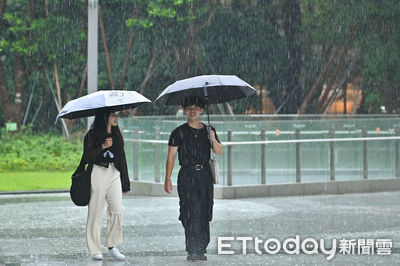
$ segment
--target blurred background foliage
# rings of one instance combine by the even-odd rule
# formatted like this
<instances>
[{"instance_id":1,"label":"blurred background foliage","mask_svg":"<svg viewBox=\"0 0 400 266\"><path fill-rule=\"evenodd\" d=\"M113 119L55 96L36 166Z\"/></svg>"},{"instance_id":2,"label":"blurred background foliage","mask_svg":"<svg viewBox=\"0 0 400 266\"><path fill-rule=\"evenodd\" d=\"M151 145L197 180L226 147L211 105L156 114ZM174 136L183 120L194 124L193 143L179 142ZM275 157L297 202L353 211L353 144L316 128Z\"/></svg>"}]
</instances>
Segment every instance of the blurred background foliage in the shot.
<instances>
[{"instance_id":1,"label":"blurred background foliage","mask_svg":"<svg viewBox=\"0 0 400 266\"><path fill-rule=\"evenodd\" d=\"M99 55L99 90L112 89L136 90L153 100L164 88L178 79L205 74L234 74L258 88L258 94L233 104L233 113L323 114L327 112L333 101L346 98L348 83L361 92L360 105L350 111L354 113L370 114L383 112L399 114L400 54L400 2L396 0L333 0L209 0L205 1L193 0L100 0ZM49 132L55 128L54 121L58 111L55 103L63 105L69 100L86 94L87 30L87 0L0 0L0 110L0 127L10 121L17 123L19 127L30 124L33 131ZM142 106L131 115L152 115L175 114L176 108L157 104ZM68 128L84 128L85 120L67 121ZM228 112L224 106L210 110L215 113ZM107 65L107 55L111 61Z\"/></svg>"}]
</instances>

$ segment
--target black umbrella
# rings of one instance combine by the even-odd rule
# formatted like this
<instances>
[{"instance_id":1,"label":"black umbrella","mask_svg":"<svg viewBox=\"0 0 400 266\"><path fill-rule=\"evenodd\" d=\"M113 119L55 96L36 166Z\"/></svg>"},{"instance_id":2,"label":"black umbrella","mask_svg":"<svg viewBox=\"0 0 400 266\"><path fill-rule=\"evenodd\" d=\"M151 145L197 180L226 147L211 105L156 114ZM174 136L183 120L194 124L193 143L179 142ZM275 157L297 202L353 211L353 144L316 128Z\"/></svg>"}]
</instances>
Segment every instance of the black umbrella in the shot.
<instances>
[{"instance_id":1,"label":"black umbrella","mask_svg":"<svg viewBox=\"0 0 400 266\"><path fill-rule=\"evenodd\" d=\"M203 75L177 81L169 86L159 95L155 101L161 100L167 105L180 105L187 96L198 96L204 99L207 107L208 121L209 122L208 104L222 103L246 97L256 92L256 89L236 76L232 75Z\"/></svg>"}]
</instances>

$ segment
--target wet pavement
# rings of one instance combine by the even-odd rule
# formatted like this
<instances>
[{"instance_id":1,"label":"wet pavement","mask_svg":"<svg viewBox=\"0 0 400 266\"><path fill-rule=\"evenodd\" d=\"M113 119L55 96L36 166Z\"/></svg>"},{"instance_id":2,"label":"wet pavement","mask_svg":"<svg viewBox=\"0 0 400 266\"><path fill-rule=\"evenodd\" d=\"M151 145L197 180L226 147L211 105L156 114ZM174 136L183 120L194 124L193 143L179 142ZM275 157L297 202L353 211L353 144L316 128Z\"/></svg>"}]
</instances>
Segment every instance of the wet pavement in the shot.
<instances>
[{"instance_id":1,"label":"wet pavement","mask_svg":"<svg viewBox=\"0 0 400 266\"><path fill-rule=\"evenodd\" d=\"M74 206L67 193L26 195L0 195L0 265L175 265L361 265L400 265L400 192L375 193L292 197L260 198L225 200L215 200L214 219L211 224L211 240L208 250L208 262L187 262L184 247L184 234L182 226L178 221L178 199L169 197L150 197L124 196L124 242L119 248L127 257L126 262L119 262L106 255L103 262L95 262L88 256L85 240L85 228L87 208ZM358 252L358 245L354 247L354 254L343 254L339 252L341 239L372 242L374 247L383 239L390 239L384 246L391 247L385 250L380 247L373 249L374 254L360 254L367 245ZM317 248L306 244L304 251L301 246L306 238L314 238L320 244L320 240L324 238L327 251L332 248L333 239L337 239L337 250L329 262L321 250L321 245ZM264 249L264 243L274 238L283 246L273 255L273 245ZM223 252L234 252L233 256L218 254L218 237L233 237L234 240L222 240L220 247ZM295 238L298 234L299 241L291 246L286 243L287 250L283 248L285 238ZM249 237L246 250L247 254L243 254L243 241L236 238ZM299 247L300 254L289 254L292 247ZM106 220L104 215L102 240L104 240ZM320 254L307 254L309 250L314 250ZM263 243L255 244L256 237ZM386 251L391 255L378 254ZM258 248L262 254L257 253Z\"/></svg>"}]
</instances>

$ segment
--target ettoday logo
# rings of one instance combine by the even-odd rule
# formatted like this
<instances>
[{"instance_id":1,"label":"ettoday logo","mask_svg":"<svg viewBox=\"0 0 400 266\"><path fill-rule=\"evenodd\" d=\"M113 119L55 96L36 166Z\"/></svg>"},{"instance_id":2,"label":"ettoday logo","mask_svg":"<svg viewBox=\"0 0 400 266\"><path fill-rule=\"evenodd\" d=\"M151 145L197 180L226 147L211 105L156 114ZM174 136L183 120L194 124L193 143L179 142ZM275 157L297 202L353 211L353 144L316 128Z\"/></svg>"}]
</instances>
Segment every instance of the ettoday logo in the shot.
<instances>
[{"instance_id":1,"label":"ettoday logo","mask_svg":"<svg viewBox=\"0 0 400 266\"><path fill-rule=\"evenodd\" d=\"M300 251L305 254L318 254L320 250L326 257L328 261L333 259L336 253L347 255L357 254L362 255L371 255L375 254L380 255L391 255L393 246L393 242L392 239L385 238L379 239L346 239L344 238L340 239L337 245L337 239L331 239L330 249L325 246L329 245L324 239L316 240L312 238L308 238L301 240L299 235L297 235L293 238L288 238L281 243L281 241L275 238L270 238L265 241L257 237L218 237L218 254L225 255L231 255L236 253L232 248L233 241L241 241L242 254L247 254L248 243L252 244L254 240L254 251L260 255L264 253L272 255L279 253L281 251L291 255L300 254ZM339 248L338 253L337 248Z\"/></svg>"},{"instance_id":2,"label":"ettoday logo","mask_svg":"<svg viewBox=\"0 0 400 266\"><path fill-rule=\"evenodd\" d=\"M247 254L247 249L248 243L254 241L254 249L257 254L262 255L264 250L266 254L274 255L278 253L282 250L287 254L293 255L302 253L311 255L312 254L318 254L320 249L323 254L327 255L327 261L332 260L336 253L337 239L332 239L331 247L330 249L326 247L326 244L324 238L318 241L312 238L307 238L301 241L300 242L300 237L301 236L297 235L293 238L288 238L281 243L281 241L275 238L270 238L265 241L257 237L218 237L218 254L235 254L235 251L230 249L232 245L231 241L242 241L242 254Z\"/></svg>"}]
</instances>

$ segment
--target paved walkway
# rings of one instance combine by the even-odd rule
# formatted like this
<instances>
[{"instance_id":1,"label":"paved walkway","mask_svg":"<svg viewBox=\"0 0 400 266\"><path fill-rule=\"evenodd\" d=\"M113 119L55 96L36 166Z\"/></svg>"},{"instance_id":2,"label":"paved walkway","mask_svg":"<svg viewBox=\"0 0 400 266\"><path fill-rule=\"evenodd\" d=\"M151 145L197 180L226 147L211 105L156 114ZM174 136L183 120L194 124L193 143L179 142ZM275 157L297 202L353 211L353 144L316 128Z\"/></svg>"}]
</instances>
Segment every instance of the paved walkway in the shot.
<instances>
[{"instance_id":1,"label":"paved walkway","mask_svg":"<svg viewBox=\"0 0 400 266\"><path fill-rule=\"evenodd\" d=\"M86 207L74 207L67 194L11 195L0 195L0 264L11 265L180 265L353 265L400 265L400 192L381 193L265 198L257 198L234 200L215 200L214 219L211 225L211 242L208 249L208 262L185 262L183 229L177 219L178 213L178 199L165 197L146 197L124 196L124 243L119 249L127 255L127 262L118 262L107 256L103 262L93 262L87 254L85 236ZM319 254L309 255L302 252L298 255L289 255L282 249L275 255L267 254L262 243L259 246L263 254L259 255L255 252L254 238L258 237L262 242L274 237L282 243L286 238L300 236L300 242L309 237L317 240L324 239L329 250L333 239L337 239L337 253L330 262L319 249ZM380 255L376 254L370 255L361 254L347 255L339 254L339 239L373 239L375 244L381 239L391 239L392 246L390 255ZM235 237L252 237L252 241L247 242L247 255L242 254L242 241L237 240L222 242L233 246L222 250L236 252L232 255L217 255L218 236Z\"/></svg>"}]
</instances>

